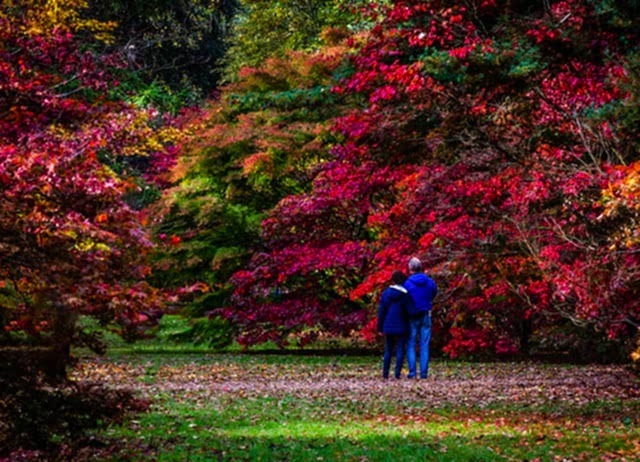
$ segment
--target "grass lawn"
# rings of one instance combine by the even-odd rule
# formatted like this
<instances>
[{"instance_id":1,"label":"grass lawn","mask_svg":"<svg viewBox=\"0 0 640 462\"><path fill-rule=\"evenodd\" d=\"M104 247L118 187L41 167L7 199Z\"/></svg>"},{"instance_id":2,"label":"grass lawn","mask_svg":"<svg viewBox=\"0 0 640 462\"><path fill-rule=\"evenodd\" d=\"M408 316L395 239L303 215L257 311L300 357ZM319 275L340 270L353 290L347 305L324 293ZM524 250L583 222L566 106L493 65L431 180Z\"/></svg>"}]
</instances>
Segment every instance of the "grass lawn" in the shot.
<instances>
[{"instance_id":1,"label":"grass lawn","mask_svg":"<svg viewBox=\"0 0 640 462\"><path fill-rule=\"evenodd\" d=\"M228 353L154 353L128 352L122 349L105 358L84 357L73 373L75 380L98 380L114 387L133 388L153 403L149 412L135 415L121 426L106 428L100 436L114 444L91 460L212 461L424 461L535 461L640 461L640 389L637 377L622 366L578 366L523 363L476 363L433 361L430 379L424 381L394 380L384 381L380 378L381 357L276 355Z\"/></svg>"}]
</instances>

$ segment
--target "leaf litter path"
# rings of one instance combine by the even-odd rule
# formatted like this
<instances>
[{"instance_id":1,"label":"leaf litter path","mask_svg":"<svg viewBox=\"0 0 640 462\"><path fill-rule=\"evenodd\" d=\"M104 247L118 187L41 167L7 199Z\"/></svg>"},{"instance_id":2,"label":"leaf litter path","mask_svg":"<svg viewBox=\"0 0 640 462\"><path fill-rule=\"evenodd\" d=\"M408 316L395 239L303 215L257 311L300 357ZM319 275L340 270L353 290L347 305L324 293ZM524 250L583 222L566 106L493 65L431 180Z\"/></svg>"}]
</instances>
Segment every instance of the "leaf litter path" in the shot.
<instances>
[{"instance_id":1,"label":"leaf litter path","mask_svg":"<svg viewBox=\"0 0 640 462\"><path fill-rule=\"evenodd\" d=\"M71 375L77 381L97 381L115 388L133 388L148 398L169 395L178 402L211 396L253 398L291 396L312 399L317 397L354 400L363 403L385 401L405 402L425 401L432 408L447 407L482 408L495 405L514 405L534 408L547 407L560 411L597 403L619 403L620 408L638 409L640 401L640 384L637 376L623 365L592 365L584 366L548 365L532 363L457 363L433 362L429 379L417 381L405 379L384 381L380 377L379 364L374 358L367 364L355 364L345 360L313 364L304 361L276 363L263 357L242 358L227 355L191 356L132 356L120 359L84 358Z\"/></svg>"}]
</instances>

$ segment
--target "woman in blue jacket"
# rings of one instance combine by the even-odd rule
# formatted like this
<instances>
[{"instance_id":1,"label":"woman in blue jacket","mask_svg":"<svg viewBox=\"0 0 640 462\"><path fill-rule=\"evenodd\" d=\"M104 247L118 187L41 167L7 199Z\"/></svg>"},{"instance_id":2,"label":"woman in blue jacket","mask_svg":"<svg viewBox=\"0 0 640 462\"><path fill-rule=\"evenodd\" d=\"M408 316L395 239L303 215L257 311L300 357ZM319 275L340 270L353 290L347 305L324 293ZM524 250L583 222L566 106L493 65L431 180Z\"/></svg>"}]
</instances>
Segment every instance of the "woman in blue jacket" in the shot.
<instances>
[{"instance_id":1,"label":"woman in blue jacket","mask_svg":"<svg viewBox=\"0 0 640 462\"><path fill-rule=\"evenodd\" d=\"M378 312L378 319L377 330L385 335L385 346L383 360L383 378L387 379L389 374L391 359L394 349L396 353L395 378L400 378L408 337L410 331L409 316L412 300L407 291L403 286L406 276L400 271L394 271L391 278L392 285L383 291Z\"/></svg>"}]
</instances>

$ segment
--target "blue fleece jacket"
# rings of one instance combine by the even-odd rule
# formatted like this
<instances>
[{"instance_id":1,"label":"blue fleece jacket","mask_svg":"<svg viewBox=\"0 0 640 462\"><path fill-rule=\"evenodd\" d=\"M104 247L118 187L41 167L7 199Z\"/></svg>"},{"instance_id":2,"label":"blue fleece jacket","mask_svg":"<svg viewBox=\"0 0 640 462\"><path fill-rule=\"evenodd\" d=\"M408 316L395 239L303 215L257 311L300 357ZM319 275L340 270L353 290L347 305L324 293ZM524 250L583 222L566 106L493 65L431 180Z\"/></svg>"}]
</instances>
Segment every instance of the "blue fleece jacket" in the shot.
<instances>
[{"instance_id":1,"label":"blue fleece jacket","mask_svg":"<svg viewBox=\"0 0 640 462\"><path fill-rule=\"evenodd\" d=\"M409 330L409 321L408 316L410 309L411 300L406 289L398 285L392 285L383 291L378 312L378 331L390 335L408 334Z\"/></svg>"},{"instance_id":2,"label":"blue fleece jacket","mask_svg":"<svg viewBox=\"0 0 640 462\"><path fill-rule=\"evenodd\" d=\"M416 316L429 311L432 309L432 302L437 293L437 288L435 282L429 277L423 273L414 273L405 281L404 286L409 293L413 301L409 315L412 316Z\"/></svg>"}]
</instances>

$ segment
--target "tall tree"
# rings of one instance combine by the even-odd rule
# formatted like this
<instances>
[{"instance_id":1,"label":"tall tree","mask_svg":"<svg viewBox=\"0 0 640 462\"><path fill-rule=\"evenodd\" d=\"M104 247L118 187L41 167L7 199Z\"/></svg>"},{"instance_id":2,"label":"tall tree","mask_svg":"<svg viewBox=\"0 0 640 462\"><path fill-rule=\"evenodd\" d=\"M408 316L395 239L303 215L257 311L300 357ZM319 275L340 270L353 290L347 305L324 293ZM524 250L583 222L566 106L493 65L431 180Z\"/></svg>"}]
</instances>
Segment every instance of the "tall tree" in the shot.
<instances>
[{"instance_id":1,"label":"tall tree","mask_svg":"<svg viewBox=\"0 0 640 462\"><path fill-rule=\"evenodd\" d=\"M153 276L157 284L170 287L191 286L199 282L206 284L205 292L189 305L189 312L202 327L204 314L228 305L232 287L228 279L248 262L250 257L261 250L260 223L281 198L308 189L312 169L325 158L323 143L331 139L326 129L328 120L340 113L340 101L331 94L329 84L331 75L340 62L341 48L335 47L325 53L312 54L293 52L285 59L272 58L260 67L243 71L238 82L223 89L222 98L201 112L196 125L200 126L191 141L184 146L180 162L174 170L175 187L169 190L161 203L165 210L156 233L165 244L165 253L160 255ZM214 324L210 337L196 329L203 340L216 338L215 331L219 326Z\"/></svg>"},{"instance_id":2,"label":"tall tree","mask_svg":"<svg viewBox=\"0 0 640 462\"><path fill-rule=\"evenodd\" d=\"M127 195L138 186L125 168L116 174L117 159L147 156L160 163L169 161L170 154L164 147L174 139L175 131L160 129L154 111L142 111L109 96L116 83L112 71L122 65L116 57L85 50L75 34L78 16L67 10L61 20L56 16L59 2L5 3L0 8L0 188L0 340L3 345L20 343L26 338L31 345L48 345L58 353L53 375L64 379L71 343L89 339L76 330L78 315L85 314L131 326L141 309L158 307L162 297L144 280L149 270L147 257L153 246L146 233L144 215L127 204ZM83 7L83 2L64 2L66 8ZM101 25L92 23L96 31Z\"/></svg>"},{"instance_id":3,"label":"tall tree","mask_svg":"<svg viewBox=\"0 0 640 462\"><path fill-rule=\"evenodd\" d=\"M267 3L244 2L230 41L231 47L225 60L228 85L221 89L218 100L205 110L194 125L198 126L192 141L184 150L182 161L174 171L177 184L163 203L167 212L158 228L160 241L165 243L165 252L159 257L154 276L158 284L171 287L182 285L196 290L195 299L188 304L188 311L194 318L194 328L184 336L215 342L222 330L217 318L204 319L204 313L221 314L220 309L228 305L233 286L229 282L230 276L245 265L251 256L263 248L259 224L281 198L308 189L314 167L326 159L324 144L335 142L335 137L326 131L329 121L344 110L341 99L330 92L333 72L338 72L347 48L343 42L351 34L346 24L362 25L360 10L350 3L352 10L345 9L337 2L283 2ZM266 29L289 30L285 35L264 34ZM232 325L241 330L243 321L235 320Z\"/></svg>"}]
</instances>

